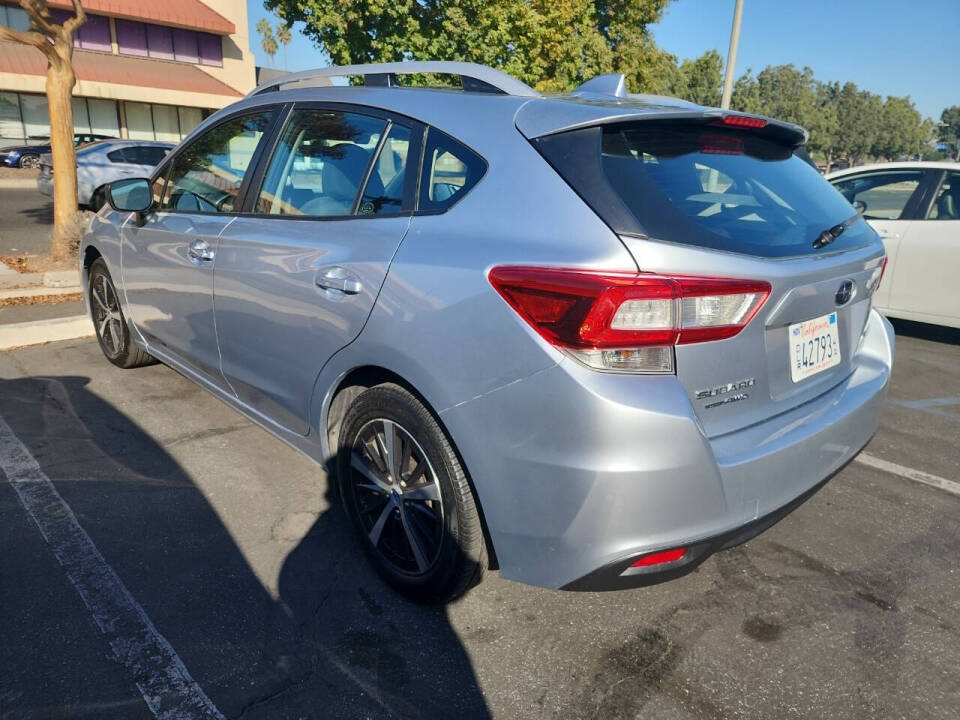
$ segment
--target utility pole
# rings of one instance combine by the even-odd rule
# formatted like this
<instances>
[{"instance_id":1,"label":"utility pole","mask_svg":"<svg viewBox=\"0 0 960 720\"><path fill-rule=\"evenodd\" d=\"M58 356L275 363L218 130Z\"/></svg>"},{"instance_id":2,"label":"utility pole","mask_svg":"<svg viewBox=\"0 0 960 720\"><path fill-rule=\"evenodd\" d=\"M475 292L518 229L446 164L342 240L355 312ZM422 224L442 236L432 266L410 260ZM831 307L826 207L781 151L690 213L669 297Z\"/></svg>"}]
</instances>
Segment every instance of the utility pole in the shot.
<instances>
[{"instance_id":1,"label":"utility pole","mask_svg":"<svg viewBox=\"0 0 960 720\"><path fill-rule=\"evenodd\" d=\"M734 71L738 46L742 13L743 0L735 0L735 8L729 48L727 58L721 104L721 108L728 109L730 105L734 75Z\"/></svg>"}]
</instances>

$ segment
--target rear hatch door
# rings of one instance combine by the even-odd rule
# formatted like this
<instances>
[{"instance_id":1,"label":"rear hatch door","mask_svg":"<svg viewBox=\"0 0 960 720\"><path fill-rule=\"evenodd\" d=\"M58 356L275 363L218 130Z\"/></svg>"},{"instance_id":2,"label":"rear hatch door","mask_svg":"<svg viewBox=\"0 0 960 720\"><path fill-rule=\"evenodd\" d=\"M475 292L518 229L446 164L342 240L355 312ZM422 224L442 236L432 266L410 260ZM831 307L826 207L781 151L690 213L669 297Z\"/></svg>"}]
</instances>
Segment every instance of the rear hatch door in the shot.
<instances>
[{"instance_id":1,"label":"rear hatch door","mask_svg":"<svg viewBox=\"0 0 960 720\"><path fill-rule=\"evenodd\" d=\"M758 313L735 337L676 346L676 375L686 389L708 437L715 437L754 424L814 399L850 375L869 311L871 295L879 278L884 249L877 235L849 204L796 150L804 135L738 114L731 124L714 114L616 119L531 139L534 145L583 198L618 233L642 272L767 281L772 290Z\"/></svg>"}]
</instances>

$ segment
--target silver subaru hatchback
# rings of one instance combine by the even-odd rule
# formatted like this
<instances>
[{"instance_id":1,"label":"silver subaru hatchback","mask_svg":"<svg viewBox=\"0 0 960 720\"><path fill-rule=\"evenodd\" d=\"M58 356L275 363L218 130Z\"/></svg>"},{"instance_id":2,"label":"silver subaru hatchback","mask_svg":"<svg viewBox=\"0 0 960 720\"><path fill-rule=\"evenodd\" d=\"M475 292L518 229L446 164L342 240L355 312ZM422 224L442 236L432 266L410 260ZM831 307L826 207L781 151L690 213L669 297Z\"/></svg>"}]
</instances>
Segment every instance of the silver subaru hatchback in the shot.
<instances>
[{"instance_id":1,"label":"silver subaru hatchback","mask_svg":"<svg viewBox=\"0 0 960 720\"><path fill-rule=\"evenodd\" d=\"M88 304L104 355L121 368L162 361L330 470L363 547L385 580L411 598L441 602L462 594L492 568L507 578L550 588L585 590L628 588L679 577L721 549L746 541L797 507L861 449L876 430L891 371L894 341L891 326L871 306L885 263L883 244L856 211L805 159L805 130L787 122L624 92L622 76L600 76L566 96L543 96L503 73L473 64L428 62L331 68L282 76L209 118L175 149L150 178L117 181L79 248ZM397 78L410 72L459 76L461 89L404 87ZM363 76L364 84L330 86L329 76Z\"/></svg>"}]
</instances>

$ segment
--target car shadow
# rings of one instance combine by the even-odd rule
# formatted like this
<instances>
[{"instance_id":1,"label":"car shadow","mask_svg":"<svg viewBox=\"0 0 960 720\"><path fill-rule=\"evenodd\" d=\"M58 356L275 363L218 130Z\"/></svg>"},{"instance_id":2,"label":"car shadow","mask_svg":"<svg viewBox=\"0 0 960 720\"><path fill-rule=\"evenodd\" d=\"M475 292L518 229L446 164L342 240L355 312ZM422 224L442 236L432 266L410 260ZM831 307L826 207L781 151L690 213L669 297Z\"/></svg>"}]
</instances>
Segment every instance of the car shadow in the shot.
<instances>
[{"instance_id":1,"label":"car shadow","mask_svg":"<svg viewBox=\"0 0 960 720\"><path fill-rule=\"evenodd\" d=\"M18 214L38 225L53 225L53 212L54 210L52 201L38 206L21 209Z\"/></svg>"},{"instance_id":2,"label":"car shadow","mask_svg":"<svg viewBox=\"0 0 960 720\"><path fill-rule=\"evenodd\" d=\"M949 327L893 318L889 319L895 330L895 334L919 339L928 340L945 344L960 345L960 329Z\"/></svg>"},{"instance_id":3,"label":"car shadow","mask_svg":"<svg viewBox=\"0 0 960 720\"><path fill-rule=\"evenodd\" d=\"M212 505L184 468L128 415L89 390L87 377L61 376L0 380L0 414L53 483L99 551L204 692L227 718L397 717L408 718L485 718L490 716L468 656L442 607L412 604L388 589L370 568L346 518L333 498L282 562L276 594L263 585L227 526L249 517L231 512L231 503ZM0 498L0 525L16 519L20 529L8 539L0 532L0 638L0 717L152 717L116 652L107 645L38 533L4 481ZM223 442L211 435L190 448L201 456L222 451ZM137 411L150 412L147 400Z\"/></svg>"}]
</instances>

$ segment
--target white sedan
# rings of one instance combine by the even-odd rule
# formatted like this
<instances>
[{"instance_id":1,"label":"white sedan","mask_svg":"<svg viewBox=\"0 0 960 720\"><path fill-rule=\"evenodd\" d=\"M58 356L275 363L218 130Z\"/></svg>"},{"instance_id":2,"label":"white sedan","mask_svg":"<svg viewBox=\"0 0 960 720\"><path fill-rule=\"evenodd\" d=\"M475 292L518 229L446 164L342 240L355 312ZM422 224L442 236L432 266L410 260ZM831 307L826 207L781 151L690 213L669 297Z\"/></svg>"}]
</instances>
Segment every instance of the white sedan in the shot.
<instances>
[{"instance_id":1,"label":"white sedan","mask_svg":"<svg viewBox=\"0 0 960 720\"><path fill-rule=\"evenodd\" d=\"M960 162L896 162L855 167L829 174L827 178L857 209L882 238L887 251L888 263L880 286L874 298L874 305L887 316L960 328L960 293L956 280L960 272Z\"/></svg>"},{"instance_id":2,"label":"white sedan","mask_svg":"<svg viewBox=\"0 0 960 720\"><path fill-rule=\"evenodd\" d=\"M77 147L78 205L98 211L106 201L104 188L108 183L122 178L147 177L175 145L165 142L129 140L103 140ZM50 154L41 155L40 172L37 181L38 190L45 195L52 196L53 192L52 159Z\"/></svg>"}]
</instances>

